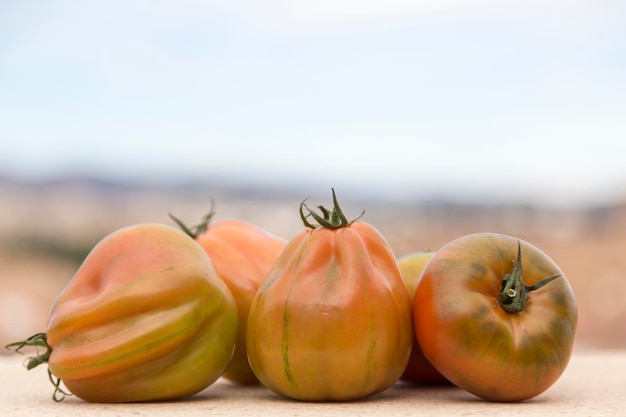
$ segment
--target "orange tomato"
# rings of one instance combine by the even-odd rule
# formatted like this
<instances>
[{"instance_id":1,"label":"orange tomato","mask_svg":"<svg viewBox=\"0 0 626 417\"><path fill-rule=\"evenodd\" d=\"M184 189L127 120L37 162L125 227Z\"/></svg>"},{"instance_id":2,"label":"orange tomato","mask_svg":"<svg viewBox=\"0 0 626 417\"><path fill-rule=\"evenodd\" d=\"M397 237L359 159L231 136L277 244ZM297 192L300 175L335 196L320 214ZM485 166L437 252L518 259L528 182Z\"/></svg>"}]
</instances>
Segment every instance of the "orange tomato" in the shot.
<instances>
[{"instance_id":1,"label":"orange tomato","mask_svg":"<svg viewBox=\"0 0 626 417\"><path fill-rule=\"evenodd\" d=\"M414 300L414 315L416 335L425 356L445 377L458 386L484 399L503 402L522 401L540 394L550 387L560 376L568 364L573 348L577 319L577 310L574 294L563 271L544 252L527 242L510 236L492 233L478 233L458 238L440 249L426 266L417 287Z\"/></svg>"},{"instance_id":2,"label":"orange tomato","mask_svg":"<svg viewBox=\"0 0 626 417\"><path fill-rule=\"evenodd\" d=\"M238 316L234 299L229 290L217 276L209 257L197 243L180 230L160 224L140 224L121 229L110 234L95 246L52 306L46 333L11 346L18 350L28 344L48 348L44 354L29 360L29 368L47 361L50 375L56 386L55 397L60 391L59 378L74 395L91 402L132 402L176 399L194 394L209 386L222 375L234 352Z\"/></svg>"},{"instance_id":3,"label":"orange tomato","mask_svg":"<svg viewBox=\"0 0 626 417\"><path fill-rule=\"evenodd\" d=\"M237 344L233 358L223 376L227 379L240 384L253 384L259 382L249 365L246 348L247 319L251 303L257 291L286 245L287 241L264 230L255 225L236 219L225 219L210 223L211 218L214 214L213 209L196 228L190 231L179 219L173 218L179 226L194 238L207 253L213 262L218 276L223 280L230 290L236 300L239 317Z\"/></svg>"},{"instance_id":4,"label":"orange tomato","mask_svg":"<svg viewBox=\"0 0 626 417\"><path fill-rule=\"evenodd\" d=\"M437 371L425 357L414 334L413 347L409 361L401 379L412 383L429 385L432 384L440 384L449 382L441 373ZM418 283L425 266L435 253L429 250L425 250L408 254L398 259L398 264L401 274L407 285L411 299L413 297Z\"/></svg>"},{"instance_id":5,"label":"orange tomato","mask_svg":"<svg viewBox=\"0 0 626 417\"><path fill-rule=\"evenodd\" d=\"M330 211L321 207L322 216L307 208L303 201L300 207L300 213L306 227L290 241L253 300L248 321L248 352L251 367L261 382L274 392L290 398L308 401L341 401L357 399L386 390L398 380L408 362L412 341L412 311L409 293L401 276L393 253L383 237L372 225L359 221L348 221L340 209L333 190L334 209ZM318 224L310 223L307 217L313 217Z\"/></svg>"}]
</instances>

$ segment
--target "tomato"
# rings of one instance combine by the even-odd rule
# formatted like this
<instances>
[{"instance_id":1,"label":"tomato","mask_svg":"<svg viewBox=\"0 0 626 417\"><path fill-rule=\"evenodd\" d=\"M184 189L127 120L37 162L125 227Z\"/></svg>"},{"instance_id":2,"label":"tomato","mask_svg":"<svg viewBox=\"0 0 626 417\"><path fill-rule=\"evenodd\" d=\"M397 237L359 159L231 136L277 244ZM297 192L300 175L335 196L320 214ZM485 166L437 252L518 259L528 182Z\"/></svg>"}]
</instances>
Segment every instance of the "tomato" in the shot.
<instances>
[{"instance_id":1,"label":"tomato","mask_svg":"<svg viewBox=\"0 0 626 417\"><path fill-rule=\"evenodd\" d=\"M414 322L416 334L425 356L445 377L458 386L484 399L503 402L522 401L541 394L555 382L566 368L572 353L577 321L577 309L574 295L566 277L557 264L539 249L529 243L510 236L492 233L478 233L461 237L449 243L436 253L426 267L418 284L414 300Z\"/></svg>"},{"instance_id":2,"label":"tomato","mask_svg":"<svg viewBox=\"0 0 626 417\"><path fill-rule=\"evenodd\" d=\"M218 275L225 283L233 295L236 301L240 320L238 329L237 344L233 358L223 376L227 379L240 384L253 384L259 382L249 365L246 348L247 319L252 299L286 245L287 241L268 232L252 224L236 219L225 219L210 223L215 211L211 210L201 223L192 230L184 225L181 221L171 215L175 222L180 226L202 246L212 260Z\"/></svg>"},{"instance_id":3,"label":"tomato","mask_svg":"<svg viewBox=\"0 0 626 417\"><path fill-rule=\"evenodd\" d=\"M413 347L409 361L401 378L402 380L419 384L439 384L448 382L448 380L436 370L425 357L414 334ZM401 274L407 285L411 297L414 296L415 290L425 266L435 253L428 250L408 254L397 260Z\"/></svg>"},{"instance_id":4,"label":"tomato","mask_svg":"<svg viewBox=\"0 0 626 417\"><path fill-rule=\"evenodd\" d=\"M394 255L382 235L370 224L356 220L348 221L339 206L333 189L333 211L320 207L322 216L301 203L299 212L306 227L289 242L252 302L248 323L248 352L251 367L262 383L277 394L290 398L307 401L346 401L360 398L386 390L399 379L408 361L412 343L412 308L409 293L399 271ZM316 220L317 224L309 222L309 216Z\"/></svg>"},{"instance_id":5,"label":"tomato","mask_svg":"<svg viewBox=\"0 0 626 417\"><path fill-rule=\"evenodd\" d=\"M55 396L60 392L59 379L75 395L89 402L132 402L176 399L197 393L211 384L222 375L234 352L238 317L235 302L228 289L218 277L208 256L196 242L180 230L160 224L141 224L123 228L108 235L94 247L52 306L46 333L12 346L18 350L28 344L47 347L46 354L29 359L28 368L47 362L50 375L56 386Z\"/></svg>"}]
</instances>

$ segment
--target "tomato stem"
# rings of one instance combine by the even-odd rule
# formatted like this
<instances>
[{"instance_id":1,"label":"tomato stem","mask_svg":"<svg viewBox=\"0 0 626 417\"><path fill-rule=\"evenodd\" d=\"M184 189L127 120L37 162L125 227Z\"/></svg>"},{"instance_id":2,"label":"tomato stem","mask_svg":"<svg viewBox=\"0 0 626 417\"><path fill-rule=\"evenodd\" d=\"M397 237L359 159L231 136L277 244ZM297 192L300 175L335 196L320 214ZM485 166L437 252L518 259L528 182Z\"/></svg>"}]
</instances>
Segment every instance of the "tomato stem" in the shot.
<instances>
[{"instance_id":1,"label":"tomato stem","mask_svg":"<svg viewBox=\"0 0 626 417\"><path fill-rule=\"evenodd\" d=\"M47 362L52 351L47 342L47 337L46 333L38 333L26 339L26 340L12 343L5 346L8 349L21 354L21 349L25 347L46 348L45 352L33 357L29 357L25 362L25 367L29 370Z\"/></svg>"},{"instance_id":2,"label":"tomato stem","mask_svg":"<svg viewBox=\"0 0 626 417\"><path fill-rule=\"evenodd\" d=\"M214 205L214 201L212 198L211 203L210 211L202 217L202 219L200 223L191 227L186 225L183 221L178 218L171 213L168 213L169 217L188 235L194 239L195 239L204 233L208 228L212 218L215 214Z\"/></svg>"},{"instance_id":3,"label":"tomato stem","mask_svg":"<svg viewBox=\"0 0 626 417\"><path fill-rule=\"evenodd\" d=\"M30 370L44 363L47 363L52 352L52 348L47 343L47 333L38 333L26 339L26 340L12 343L5 346L8 349L18 353L22 354L21 350L25 347L35 347L38 354L36 356L28 357L24 363L27 370ZM67 396L73 395L65 391L60 385L62 381L53 375L48 368L48 378L55 388L55 390L52 397L54 401L59 402L63 400ZM39 348L45 348L45 352L39 354L38 351Z\"/></svg>"},{"instance_id":4,"label":"tomato stem","mask_svg":"<svg viewBox=\"0 0 626 417\"><path fill-rule=\"evenodd\" d=\"M540 281L529 287L524 283L522 275L522 266L521 245L518 240L518 251L517 260L513 262L513 271L505 275L502 281L502 286L500 294L496 299L501 307L508 313L515 314L523 311L529 298L529 293L542 287L560 276L560 274L551 276Z\"/></svg>"},{"instance_id":5,"label":"tomato stem","mask_svg":"<svg viewBox=\"0 0 626 417\"><path fill-rule=\"evenodd\" d=\"M334 188L331 187L333 199L333 209L330 211L321 205L317 207L321 211L321 215L310 209L305 203L306 199L300 204L300 216L305 226L314 229L321 227L325 227L333 230L348 226L363 216L365 212L365 210L356 218L350 221L346 217L340 207L337 200ZM308 217L312 217L318 224L311 223L308 219ZM309 213L307 214L303 213L305 209Z\"/></svg>"}]
</instances>

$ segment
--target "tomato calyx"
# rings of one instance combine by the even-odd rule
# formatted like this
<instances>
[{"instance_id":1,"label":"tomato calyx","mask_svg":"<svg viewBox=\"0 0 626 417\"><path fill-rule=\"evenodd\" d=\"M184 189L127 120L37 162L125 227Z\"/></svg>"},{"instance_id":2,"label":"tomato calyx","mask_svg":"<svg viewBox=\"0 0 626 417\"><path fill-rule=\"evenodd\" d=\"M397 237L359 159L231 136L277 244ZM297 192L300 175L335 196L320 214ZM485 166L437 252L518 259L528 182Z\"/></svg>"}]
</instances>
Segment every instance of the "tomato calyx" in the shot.
<instances>
[{"instance_id":1,"label":"tomato calyx","mask_svg":"<svg viewBox=\"0 0 626 417\"><path fill-rule=\"evenodd\" d=\"M8 349L21 354L21 349L27 346L38 348L45 348L45 352L41 353L36 356L27 358L24 364L28 371L44 363L47 363L52 350L47 342L47 337L46 333L38 333L26 339L27 340L12 343L5 346Z\"/></svg>"},{"instance_id":2,"label":"tomato calyx","mask_svg":"<svg viewBox=\"0 0 626 417\"><path fill-rule=\"evenodd\" d=\"M36 347L38 355L26 358L24 364L27 370L30 370L44 363L47 363L51 353L52 353L52 348L48 345L46 333L38 333L23 341L11 343L5 346L6 349L12 350L17 353L22 354L21 349L25 347ZM60 402L67 396L71 396L72 394L64 390L61 386L61 380L53 375L49 369L47 370L49 379L55 388L52 397L55 402ZM39 348L43 348L46 350L42 353L38 353Z\"/></svg>"},{"instance_id":3,"label":"tomato calyx","mask_svg":"<svg viewBox=\"0 0 626 417\"><path fill-rule=\"evenodd\" d=\"M299 212L300 212L300 216L305 226L314 229L321 227L324 227L333 230L348 226L363 216L365 212L365 210L357 217L350 221L346 217L340 207L337 200L334 188L331 188L333 200L333 209L330 211L321 205L317 207L321 211L321 215L310 209L305 203L308 198L301 202ZM318 224L314 224L309 221L307 217L312 217ZM303 213L305 209L309 213L307 214Z\"/></svg>"},{"instance_id":4,"label":"tomato calyx","mask_svg":"<svg viewBox=\"0 0 626 417\"><path fill-rule=\"evenodd\" d=\"M531 286L527 286L523 280L522 273L522 266L521 245L518 240L518 251L517 260L513 262L514 266L512 272L505 275L502 281L502 286L501 291L496 299L500 307L510 314L515 314L523 311L529 298L529 293L542 287L560 276L560 274L553 275L536 283Z\"/></svg>"},{"instance_id":5,"label":"tomato calyx","mask_svg":"<svg viewBox=\"0 0 626 417\"><path fill-rule=\"evenodd\" d=\"M211 200L211 206L209 212L203 216L200 223L196 225L192 226L188 226L181 220L175 216L171 213L168 213L169 217L179 226L182 231L195 240L201 235L206 232L210 224L212 218L215 214L214 205L214 200Z\"/></svg>"}]
</instances>

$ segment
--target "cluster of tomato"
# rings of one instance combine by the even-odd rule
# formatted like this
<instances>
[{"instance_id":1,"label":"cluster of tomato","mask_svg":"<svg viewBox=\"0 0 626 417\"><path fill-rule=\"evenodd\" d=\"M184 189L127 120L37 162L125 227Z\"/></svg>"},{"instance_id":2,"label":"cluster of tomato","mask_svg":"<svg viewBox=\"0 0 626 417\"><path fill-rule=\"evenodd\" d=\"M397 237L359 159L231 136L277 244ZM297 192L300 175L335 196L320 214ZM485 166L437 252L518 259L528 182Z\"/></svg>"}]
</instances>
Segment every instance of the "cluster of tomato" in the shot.
<instances>
[{"instance_id":1,"label":"cluster of tomato","mask_svg":"<svg viewBox=\"0 0 626 417\"><path fill-rule=\"evenodd\" d=\"M281 396L306 401L347 401L382 392L401 380L422 384L452 383L484 399L496 401L520 401L537 395L549 388L564 371L572 352L577 315L574 295L564 274L550 258L529 243L502 234L482 233L457 238L436 252L418 252L397 260L383 236L370 223L345 218L333 191L333 209L312 210L303 202L299 209L305 228L289 242L239 220L222 220L210 224L210 215L192 229L173 217L180 228L157 224L138 224L113 232L96 245L52 306L46 332L7 346L17 351L29 345L44 349L26 362L29 369L46 362L57 401L68 391L89 402L131 402L178 399L197 393L222 377L239 384L261 383Z\"/></svg>"}]
</instances>

